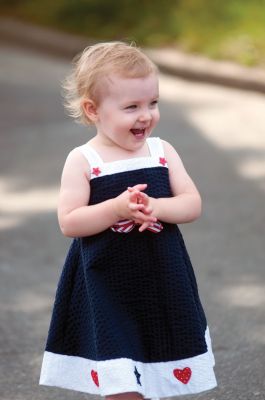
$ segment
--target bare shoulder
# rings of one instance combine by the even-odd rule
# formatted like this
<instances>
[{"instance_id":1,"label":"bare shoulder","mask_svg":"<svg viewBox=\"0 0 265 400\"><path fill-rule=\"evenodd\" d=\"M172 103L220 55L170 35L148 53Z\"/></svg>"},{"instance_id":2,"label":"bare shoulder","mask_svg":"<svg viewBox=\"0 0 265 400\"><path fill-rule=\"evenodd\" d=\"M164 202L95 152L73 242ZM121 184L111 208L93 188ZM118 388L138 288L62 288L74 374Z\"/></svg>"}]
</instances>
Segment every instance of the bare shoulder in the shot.
<instances>
[{"instance_id":1,"label":"bare shoulder","mask_svg":"<svg viewBox=\"0 0 265 400\"><path fill-rule=\"evenodd\" d=\"M163 145L165 157L167 159L168 165L171 165L173 163L177 163L182 164L182 160L181 160L180 156L176 150L170 143L166 141L161 139L161 141Z\"/></svg>"},{"instance_id":2,"label":"bare shoulder","mask_svg":"<svg viewBox=\"0 0 265 400\"><path fill-rule=\"evenodd\" d=\"M89 166L88 162L80 151L75 147L68 155L65 162L62 173L60 190L58 204L58 211L59 223L66 214L73 210L77 208L88 204L89 197L90 193L90 186L89 182L90 178Z\"/></svg>"},{"instance_id":3,"label":"bare shoulder","mask_svg":"<svg viewBox=\"0 0 265 400\"><path fill-rule=\"evenodd\" d=\"M80 167L85 166L86 168L89 167L89 164L87 160L83 154L79 149L80 148L76 147L74 149L70 151L70 152L66 158L66 163L69 164L75 165L79 165Z\"/></svg>"},{"instance_id":4,"label":"bare shoulder","mask_svg":"<svg viewBox=\"0 0 265 400\"><path fill-rule=\"evenodd\" d=\"M199 193L194 183L189 175L186 170L180 157L178 153L172 145L163 139L162 141L165 157L166 158L169 172L169 176L171 188L174 195L178 195L182 193Z\"/></svg>"},{"instance_id":5,"label":"bare shoulder","mask_svg":"<svg viewBox=\"0 0 265 400\"><path fill-rule=\"evenodd\" d=\"M88 162L84 156L78 148L73 148L75 149L71 150L67 156L64 166L63 170L63 174L70 172L76 172L83 173L89 180L90 174L90 166Z\"/></svg>"}]
</instances>

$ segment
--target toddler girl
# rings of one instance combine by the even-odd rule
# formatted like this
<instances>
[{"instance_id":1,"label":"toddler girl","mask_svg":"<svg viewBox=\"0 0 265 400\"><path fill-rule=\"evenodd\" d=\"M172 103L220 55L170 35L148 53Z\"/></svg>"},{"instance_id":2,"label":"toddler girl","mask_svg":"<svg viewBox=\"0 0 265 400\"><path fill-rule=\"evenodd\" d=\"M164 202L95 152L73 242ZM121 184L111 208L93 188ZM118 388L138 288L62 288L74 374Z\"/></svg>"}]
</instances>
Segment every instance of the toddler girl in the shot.
<instances>
[{"instance_id":1,"label":"toddler girl","mask_svg":"<svg viewBox=\"0 0 265 400\"><path fill-rule=\"evenodd\" d=\"M66 160L62 175L58 209L59 224L63 235L73 238L59 282L42 365L40 384L60 387L103 396L108 400L130 400L165 397L196 393L215 387L214 360L206 318L199 297L195 276L178 224L191 222L201 215L201 198L192 180L187 173L178 154L169 143L156 137L149 137L159 121L158 99L159 95L157 67L137 47L120 42L110 42L87 47L75 62L73 70L65 84L67 107L73 117L87 125L94 124L97 134L88 142L72 150Z\"/></svg>"}]
</instances>

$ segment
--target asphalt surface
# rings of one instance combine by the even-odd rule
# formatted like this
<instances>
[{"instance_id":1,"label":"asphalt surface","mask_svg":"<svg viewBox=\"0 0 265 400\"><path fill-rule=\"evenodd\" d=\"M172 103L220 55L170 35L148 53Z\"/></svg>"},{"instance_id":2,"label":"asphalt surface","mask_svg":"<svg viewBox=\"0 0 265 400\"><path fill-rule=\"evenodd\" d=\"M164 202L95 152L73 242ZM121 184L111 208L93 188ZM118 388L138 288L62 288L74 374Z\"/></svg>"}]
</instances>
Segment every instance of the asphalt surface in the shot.
<instances>
[{"instance_id":1,"label":"asphalt surface","mask_svg":"<svg viewBox=\"0 0 265 400\"><path fill-rule=\"evenodd\" d=\"M197 222L181 226L197 277L201 299L208 317L216 360L216 374L219 386L214 391L190 397L197 400L239 400L265 399L264 371L265 367L265 271L264 232L265 162L264 116L265 110L264 95L197 83L192 83L161 74L161 123L154 134L168 140L175 146L202 195L203 201L203 215ZM0 222L1 245L0 284L0 351L1 357L0 400L98 399L99 397L61 389L39 386L38 382L43 352L57 283L70 240L63 237L59 231L56 214L56 204L61 172L66 156L71 149L87 141L93 132L75 124L64 114L60 94L60 82L70 68L67 62L27 50L0 44L1 115L0 122L1 217Z\"/></svg>"}]
</instances>

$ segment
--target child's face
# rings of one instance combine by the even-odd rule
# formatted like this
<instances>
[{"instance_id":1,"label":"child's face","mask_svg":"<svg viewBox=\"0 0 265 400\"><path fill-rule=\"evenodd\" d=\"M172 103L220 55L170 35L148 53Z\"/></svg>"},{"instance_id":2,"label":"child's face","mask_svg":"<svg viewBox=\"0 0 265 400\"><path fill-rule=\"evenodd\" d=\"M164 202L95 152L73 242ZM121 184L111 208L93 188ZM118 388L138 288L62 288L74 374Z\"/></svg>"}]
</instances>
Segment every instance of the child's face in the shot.
<instances>
[{"instance_id":1,"label":"child's face","mask_svg":"<svg viewBox=\"0 0 265 400\"><path fill-rule=\"evenodd\" d=\"M108 145L117 145L127 150L133 151L142 147L145 141L159 121L160 116L157 102L159 97L158 80L157 74L153 73L143 78L124 78L113 74L109 78L109 82L100 102L97 108L97 118L96 125L99 137Z\"/></svg>"}]
</instances>

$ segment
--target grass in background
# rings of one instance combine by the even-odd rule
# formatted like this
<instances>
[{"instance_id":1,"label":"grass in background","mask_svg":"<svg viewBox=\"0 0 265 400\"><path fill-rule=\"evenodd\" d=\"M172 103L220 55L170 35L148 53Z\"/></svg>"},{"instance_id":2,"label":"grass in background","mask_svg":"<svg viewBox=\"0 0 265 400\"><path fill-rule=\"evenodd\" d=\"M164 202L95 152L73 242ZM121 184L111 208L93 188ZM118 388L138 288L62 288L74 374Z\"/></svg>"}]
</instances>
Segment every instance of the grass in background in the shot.
<instances>
[{"instance_id":1,"label":"grass in background","mask_svg":"<svg viewBox=\"0 0 265 400\"><path fill-rule=\"evenodd\" d=\"M226 2L219 0L89 0L31 0L0 0L1 13L18 17L31 22L53 27L57 29L83 35L100 40L134 40L140 46L173 46L187 52L199 53L212 58L233 60L246 65L265 65L265 0L230 0Z\"/></svg>"}]
</instances>

